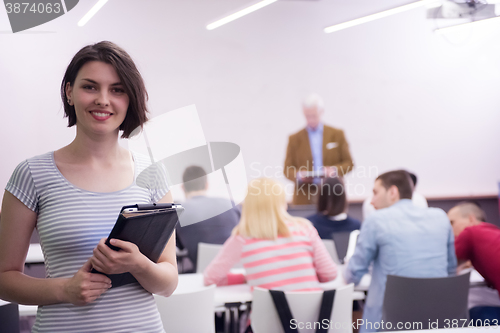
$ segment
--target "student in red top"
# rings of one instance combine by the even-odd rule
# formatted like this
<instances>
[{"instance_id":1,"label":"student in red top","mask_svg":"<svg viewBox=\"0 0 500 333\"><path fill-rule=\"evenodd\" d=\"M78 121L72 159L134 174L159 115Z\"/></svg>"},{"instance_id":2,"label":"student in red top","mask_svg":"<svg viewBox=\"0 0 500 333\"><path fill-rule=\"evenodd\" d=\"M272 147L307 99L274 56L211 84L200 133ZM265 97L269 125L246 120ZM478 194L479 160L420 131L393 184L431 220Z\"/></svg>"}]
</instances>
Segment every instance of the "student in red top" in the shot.
<instances>
[{"instance_id":1,"label":"student in red top","mask_svg":"<svg viewBox=\"0 0 500 333\"><path fill-rule=\"evenodd\" d=\"M486 222L486 217L484 211L476 204L472 202L461 202L447 213L451 222L455 236L455 247L457 260L462 261L470 260L473 266L485 279L488 285L497 290L500 296L500 229L496 226ZM481 309L491 312L495 318L500 319L500 307L496 307L491 309ZM473 313L474 307L470 312Z\"/></svg>"}]
</instances>

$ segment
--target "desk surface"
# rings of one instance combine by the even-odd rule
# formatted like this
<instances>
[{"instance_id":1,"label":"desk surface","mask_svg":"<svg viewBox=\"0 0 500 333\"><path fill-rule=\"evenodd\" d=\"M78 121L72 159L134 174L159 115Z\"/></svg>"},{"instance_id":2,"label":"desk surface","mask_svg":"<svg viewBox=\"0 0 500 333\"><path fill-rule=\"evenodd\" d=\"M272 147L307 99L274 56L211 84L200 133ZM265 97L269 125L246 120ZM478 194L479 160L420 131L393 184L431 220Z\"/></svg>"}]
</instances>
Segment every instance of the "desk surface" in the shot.
<instances>
[{"instance_id":1,"label":"desk surface","mask_svg":"<svg viewBox=\"0 0 500 333\"><path fill-rule=\"evenodd\" d=\"M216 288L215 291L214 304L216 307L224 305L226 303L231 303L242 302L240 303L250 302L252 298L251 286L246 284L239 284L237 285L221 286ZM180 274L178 286L174 293L175 294L179 294L191 292L199 289L203 287L203 274ZM334 280L327 283L321 284L322 288L326 290L339 288L340 287L346 285L341 276L340 275ZM353 300L361 300L365 298L364 292L360 291L355 291L353 295Z\"/></svg>"},{"instance_id":2,"label":"desk surface","mask_svg":"<svg viewBox=\"0 0 500 333\"><path fill-rule=\"evenodd\" d=\"M44 258L43 253L41 247L41 245L37 243L32 243L34 244L30 244L27 256L25 262L26 264L37 263L44 263Z\"/></svg>"},{"instance_id":3,"label":"desk surface","mask_svg":"<svg viewBox=\"0 0 500 333\"><path fill-rule=\"evenodd\" d=\"M222 306L226 303L234 303L239 302L244 303L252 300L252 296L251 287L246 284L241 284L237 285L223 286L215 288L214 307ZM178 287L173 294L191 292L203 287L203 274L180 274ZM367 274L362 279L359 285L355 287L353 295L353 300L363 300L365 297L364 291L368 290L371 280L371 276ZM322 283L321 287L326 290L339 288L346 285L341 273L336 279L326 283ZM37 306L23 305L19 305L20 316L35 316L37 311ZM485 282L480 274L473 270L471 274L471 285ZM0 299L0 306L9 303ZM36 247L34 251L39 255L42 251L38 252L39 247ZM33 255L34 260L39 260L40 257ZM467 333L466 329L462 329L460 333ZM445 332L451 332L451 330L445 330ZM422 333L426 331L418 331ZM38 261L30 261L33 262L40 262ZM436 333L436 330L431 331Z\"/></svg>"},{"instance_id":4,"label":"desk surface","mask_svg":"<svg viewBox=\"0 0 500 333\"><path fill-rule=\"evenodd\" d=\"M35 305L19 305L19 315L22 316L36 316L37 310L38 307ZM3 300L0 300L0 306L6 305L11 303Z\"/></svg>"}]
</instances>

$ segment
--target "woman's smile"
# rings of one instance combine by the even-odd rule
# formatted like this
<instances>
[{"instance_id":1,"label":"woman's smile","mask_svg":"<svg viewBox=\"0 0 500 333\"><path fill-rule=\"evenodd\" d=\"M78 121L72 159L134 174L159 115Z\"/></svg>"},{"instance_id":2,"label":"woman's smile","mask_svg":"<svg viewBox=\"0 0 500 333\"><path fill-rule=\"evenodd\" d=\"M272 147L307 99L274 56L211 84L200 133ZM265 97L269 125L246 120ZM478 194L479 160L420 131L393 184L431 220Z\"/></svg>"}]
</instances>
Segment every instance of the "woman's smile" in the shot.
<instances>
[{"instance_id":1,"label":"woman's smile","mask_svg":"<svg viewBox=\"0 0 500 333\"><path fill-rule=\"evenodd\" d=\"M113 115L111 112L105 111L95 110L90 111L91 114L94 118L95 119L99 121L104 121L108 119Z\"/></svg>"}]
</instances>

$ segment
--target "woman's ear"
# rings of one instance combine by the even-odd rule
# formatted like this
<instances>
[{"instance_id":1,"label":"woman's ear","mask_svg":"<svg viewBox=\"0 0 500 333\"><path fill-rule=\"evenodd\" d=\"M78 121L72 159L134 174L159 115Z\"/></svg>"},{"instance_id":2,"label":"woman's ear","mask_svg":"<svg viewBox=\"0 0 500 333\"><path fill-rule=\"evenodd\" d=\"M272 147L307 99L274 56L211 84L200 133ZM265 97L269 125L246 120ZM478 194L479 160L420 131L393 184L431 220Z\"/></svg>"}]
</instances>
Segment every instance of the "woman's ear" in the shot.
<instances>
[{"instance_id":1,"label":"woman's ear","mask_svg":"<svg viewBox=\"0 0 500 333\"><path fill-rule=\"evenodd\" d=\"M74 104L72 94L73 87L71 86L70 82L67 82L65 89L66 93L67 100L69 105L73 105Z\"/></svg>"}]
</instances>

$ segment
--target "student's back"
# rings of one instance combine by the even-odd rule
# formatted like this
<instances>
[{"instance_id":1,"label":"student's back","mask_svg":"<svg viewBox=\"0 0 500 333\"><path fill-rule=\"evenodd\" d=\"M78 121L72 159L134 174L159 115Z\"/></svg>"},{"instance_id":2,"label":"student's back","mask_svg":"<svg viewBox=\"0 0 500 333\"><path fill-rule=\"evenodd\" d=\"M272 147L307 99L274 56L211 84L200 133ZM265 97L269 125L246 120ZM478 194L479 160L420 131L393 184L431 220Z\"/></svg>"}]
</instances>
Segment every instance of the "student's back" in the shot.
<instances>
[{"instance_id":1,"label":"student's back","mask_svg":"<svg viewBox=\"0 0 500 333\"><path fill-rule=\"evenodd\" d=\"M371 261L373 261L373 267L372 278L363 317L366 321L375 322L381 319L387 274L407 277L422 278L444 277L454 274L456 266L451 226L443 210L435 208L423 208L414 206L410 199L403 199L388 208L381 209L372 214L363 222L355 253L348 265L348 280L357 283L367 271Z\"/></svg>"},{"instance_id":2,"label":"student's back","mask_svg":"<svg viewBox=\"0 0 500 333\"><path fill-rule=\"evenodd\" d=\"M372 278L363 315L364 323L372 323L379 322L382 318L382 307L388 274L407 277L424 278L446 277L455 273L456 267L456 260L454 248L454 238L451 226L445 212L437 208L423 208L415 206L411 200L413 187L409 174L402 169L381 174L376 180L374 184L372 203L378 210L367 218L362 225L354 253L349 262L345 272L346 281L358 284L373 262ZM374 327L366 324L360 328L360 332L374 331Z\"/></svg>"},{"instance_id":3,"label":"student's back","mask_svg":"<svg viewBox=\"0 0 500 333\"><path fill-rule=\"evenodd\" d=\"M222 198L215 198L203 196L194 196L182 204L186 211L181 216L181 221L185 226L177 228L178 236L185 247L188 251L188 255L195 268L197 263L197 247L200 242L212 244L223 244L229 237L233 228L238 224L240 217L240 212L235 208L231 208L224 212L227 208L232 206L231 202ZM216 213L223 211L220 215ZM211 216L208 220L206 216Z\"/></svg>"},{"instance_id":4,"label":"student's back","mask_svg":"<svg viewBox=\"0 0 500 333\"><path fill-rule=\"evenodd\" d=\"M345 232L349 232L360 229L361 223L360 221L349 216L345 213L338 215L333 218L323 214L317 213L306 218L314 225L318 232L319 236L323 239L332 239L332 233Z\"/></svg>"},{"instance_id":5,"label":"student's back","mask_svg":"<svg viewBox=\"0 0 500 333\"><path fill-rule=\"evenodd\" d=\"M263 178L254 180L250 183L247 196L244 200L241 220L229 239L225 242L221 251L204 272L204 281L206 285L213 284L222 285L246 282L251 285L269 289L294 290L321 290L319 283L333 280L336 276L336 266L332 259L329 255L315 228L305 219L290 216L286 211L286 204L284 190L277 182ZM247 275L245 280L244 275L236 275L228 274L233 265L240 261L243 263Z\"/></svg>"}]
</instances>

